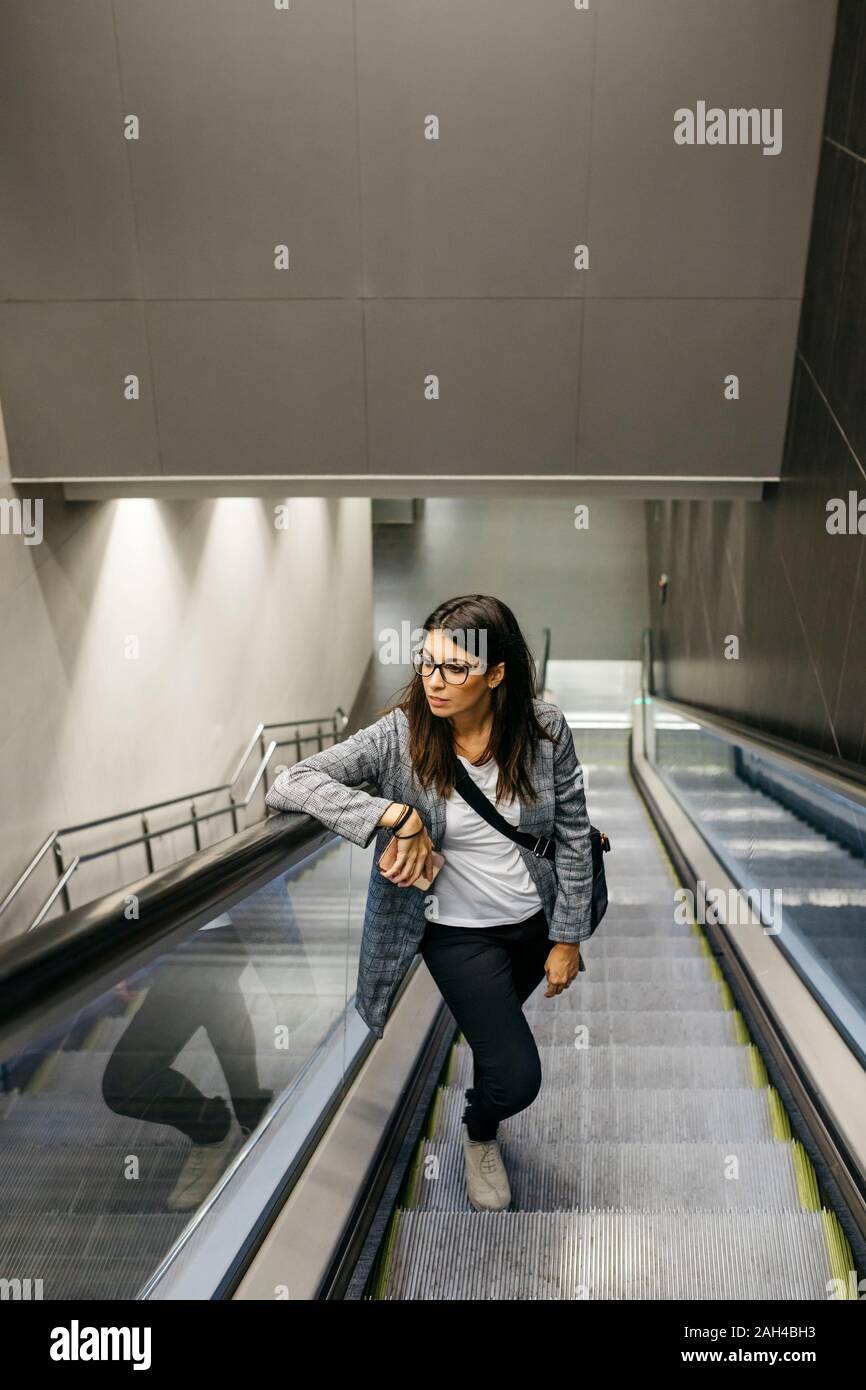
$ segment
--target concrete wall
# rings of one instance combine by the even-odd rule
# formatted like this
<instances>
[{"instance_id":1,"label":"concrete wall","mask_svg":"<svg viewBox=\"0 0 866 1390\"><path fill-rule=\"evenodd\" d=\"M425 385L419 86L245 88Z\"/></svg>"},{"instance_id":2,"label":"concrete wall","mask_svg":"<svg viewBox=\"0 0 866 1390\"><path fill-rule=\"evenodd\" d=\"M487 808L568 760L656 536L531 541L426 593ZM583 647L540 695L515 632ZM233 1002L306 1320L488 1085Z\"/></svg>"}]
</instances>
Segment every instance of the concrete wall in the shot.
<instances>
[{"instance_id":1,"label":"concrete wall","mask_svg":"<svg viewBox=\"0 0 866 1390\"><path fill-rule=\"evenodd\" d=\"M288 529L276 529L271 501L233 498L180 504L138 498L102 503L44 502L42 544L27 545L22 535L0 534L0 638L4 675L0 688L0 899L50 830L226 781L258 722L319 716L339 705L348 711L369 658L372 626L370 502L360 499L297 499L287 502ZM139 847L80 870L72 904L145 873L144 853ZM156 845L156 865L194 848L189 831ZM50 861L37 876L42 899L55 879ZM230 831L228 819L203 834L204 843ZM67 851L90 847L92 837L67 838ZM254 755L240 789L243 794L256 766Z\"/></svg>"},{"instance_id":2,"label":"concrete wall","mask_svg":"<svg viewBox=\"0 0 866 1390\"><path fill-rule=\"evenodd\" d=\"M574 477L750 480L778 476L836 0L595 0L580 9L568 0L302 0L278 10L271 0L9 0L0 7L0 181L9 203L0 225L0 378L16 478L122 480L259 476L311 478L323 496L348 479L379 479L382 494L408 476L422 495L440 479L538 478L537 491ZM723 112L724 141L677 141L678 111L704 108ZM727 113L742 108L773 118L773 139L738 138ZM725 376L740 377L737 403L725 399ZM124 377L138 378L139 398L125 399ZM440 378L438 400L424 390L429 376Z\"/></svg>"},{"instance_id":3,"label":"concrete wall","mask_svg":"<svg viewBox=\"0 0 866 1390\"><path fill-rule=\"evenodd\" d=\"M374 526L375 634L406 622L418 628L429 611L444 599L468 592L492 593L512 607L534 654L541 655L543 627L551 627L551 655L557 659L610 660L638 658L641 631L647 622L645 527L642 502L607 499L588 501L588 528L576 530L574 508L581 500L577 492L573 502L529 498L521 500L425 499L419 520L409 525L385 524ZM374 672L374 699L387 699L411 674L411 668L386 665Z\"/></svg>"}]
</instances>

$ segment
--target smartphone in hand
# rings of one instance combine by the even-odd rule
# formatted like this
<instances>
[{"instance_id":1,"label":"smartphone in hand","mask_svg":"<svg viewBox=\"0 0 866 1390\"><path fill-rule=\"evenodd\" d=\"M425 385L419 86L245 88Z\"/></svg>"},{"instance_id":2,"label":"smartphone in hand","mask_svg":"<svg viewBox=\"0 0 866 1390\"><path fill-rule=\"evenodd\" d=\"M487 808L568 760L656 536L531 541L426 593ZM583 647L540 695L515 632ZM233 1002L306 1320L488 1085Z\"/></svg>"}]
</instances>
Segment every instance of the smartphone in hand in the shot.
<instances>
[{"instance_id":1,"label":"smartphone in hand","mask_svg":"<svg viewBox=\"0 0 866 1390\"><path fill-rule=\"evenodd\" d=\"M409 886L417 887L425 891L430 887L437 874L445 862L444 856L436 850L430 850L428 856L425 871L416 877ZM392 836L377 863L380 870L389 870L395 862L397 850L397 840Z\"/></svg>"}]
</instances>

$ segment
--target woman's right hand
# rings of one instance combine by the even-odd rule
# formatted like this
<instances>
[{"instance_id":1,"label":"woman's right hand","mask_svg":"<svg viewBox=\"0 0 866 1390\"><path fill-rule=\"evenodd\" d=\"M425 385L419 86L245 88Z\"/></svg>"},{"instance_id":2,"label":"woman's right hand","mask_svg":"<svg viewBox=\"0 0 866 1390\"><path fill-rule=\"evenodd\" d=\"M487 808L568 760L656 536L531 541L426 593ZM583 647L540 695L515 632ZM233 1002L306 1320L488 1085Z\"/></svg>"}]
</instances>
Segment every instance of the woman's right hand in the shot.
<instances>
[{"instance_id":1,"label":"woman's right hand","mask_svg":"<svg viewBox=\"0 0 866 1390\"><path fill-rule=\"evenodd\" d=\"M433 845L427 830L418 812L414 809L407 821L402 825L394 838L396 845L395 860L387 871L380 869L382 875L398 886L411 886L415 879L429 867L429 857L433 849Z\"/></svg>"}]
</instances>

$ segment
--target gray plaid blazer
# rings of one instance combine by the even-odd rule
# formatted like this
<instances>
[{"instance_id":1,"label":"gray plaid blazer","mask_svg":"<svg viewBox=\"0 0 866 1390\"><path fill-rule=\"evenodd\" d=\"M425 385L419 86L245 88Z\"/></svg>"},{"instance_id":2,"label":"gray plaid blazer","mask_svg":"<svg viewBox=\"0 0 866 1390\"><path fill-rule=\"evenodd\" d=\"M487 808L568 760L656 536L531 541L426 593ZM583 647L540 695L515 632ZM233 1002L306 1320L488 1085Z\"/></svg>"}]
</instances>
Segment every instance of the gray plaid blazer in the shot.
<instances>
[{"instance_id":1,"label":"gray plaid blazer","mask_svg":"<svg viewBox=\"0 0 866 1390\"><path fill-rule=\"evenodd\" d=\"M342 741L303 760L278 775L265 801L274 810L306 813L360 847L367 847L376 835L362 934L355 1006L367 1026L380 1038L395 995L419 947L427 921L427 896L420 888L396 886L380 874L375 864L392 832L376 823L393 801L414 805L424 822L434 847L440 849L445 829L446 801L434 791L422 789L416 778L408 752L408 718L402 710L396 709ZM558 707L535 698L534 707L540 722L555 738L555 743L542 739L536 743L535 759L529 770L538 800L521 806L519 829L556 840L556 863L518 846L542 901L552 941L581 942L591 934L592 858L582 773L566 718ZM358 788L365 782L373 785L376 794Z\"/></svg>"}]
</instances>

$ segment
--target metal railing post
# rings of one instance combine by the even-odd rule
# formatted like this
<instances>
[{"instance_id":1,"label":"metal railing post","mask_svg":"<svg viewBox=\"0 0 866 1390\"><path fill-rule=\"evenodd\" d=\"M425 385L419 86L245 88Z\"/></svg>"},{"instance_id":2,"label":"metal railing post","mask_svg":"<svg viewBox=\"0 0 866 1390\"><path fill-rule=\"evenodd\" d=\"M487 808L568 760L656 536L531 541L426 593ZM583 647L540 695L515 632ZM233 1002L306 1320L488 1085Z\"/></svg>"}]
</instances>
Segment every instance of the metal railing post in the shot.
<instances>
[{"instance_id":1,"label":"metal railing post","mask_svg":"<svg viewBox=\"0 0 866 1390\"><path fill-rule=\"evenodd\" d=\"M543 699L546 686L547 672L551 641L551 630L548 626L543 629L543 645L542 656L538 671L539 689L539 696Z\"/></svg>"},{"instance_id":2,"label":"metal railing post","mask_svg":"<svg viewBox=\"0 0 866 1390\"><path fill-rule=\"evenodd\" d=\"M269 764L276 747L295 748L295 762L304 758L304 744L315 743L321 752L328 737L336 741L349 720L342 708L337 707L330 716L256 726L229 781L192 794L198 798L225 794L228 803L201 813L191 795L181 795L125 811L53 830L0 903L0 917L11 906L42 860L52 851L58 878L49 898L29 930L43 920L50 907L61 898L66 912L73 910L68 885L74 873L90 861L143 843L148 873L155 872L153 841L182 829L192 827L197 852L202 848L201 823L229 815L234 833L240 830L238 810L249 805L251 795L263 782L265 797L269 789ZM140 821L141 833L113 844L107 844L88 853L76 854L66 866L59 836L72 835L136 819ZM188 804L188 819L174 822L154 831L150 829L148 813L184 804ZM239 803L234 790L257 743L260 750L260 759L250 792ZM278 741L265 742L265 730L295 731ZM316 733L302 734L300 730L314 728Z\"/></svg>"},{"instance_id":3,"label":"metal railing post","mask_svg":"<svg viewBox=\"0 0 866 1390\"><path fill-rule=\"evenodd\" d=\"M145 837L144 841L148 872L152 873L154 870L154 864L152 848L150 837L149 825L147 816L143 814L141 818L143 832Z\"/></svg>"},{"instance_id":4,"label":"metal railing post","mask_svg":"<svg viewBox=\"0 0 866 1390\"><path fill-rule=\"evenodd\" d=\"M71 901L68 888L68 879L65 875L65 868L60 840L56 840L53 847L55 863L57 869L58 879L61 885L61 893L65 911L71 911Z\"/></svg>"},{"instance_id":5,"label":"metal railing post","mask_svg":"<svg viewBox=\"0 0 866 1390\"><path fill-rule=\"evenodd\" d=\"M641 683L642 693L644 697L653 695L653 638L652 628L648 627L643 629L642 636L641 665Z\"/></svg>"}]
</instances>

